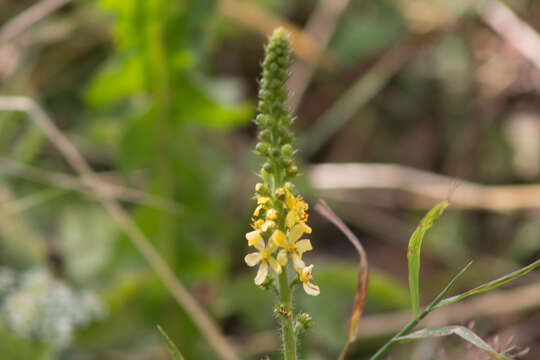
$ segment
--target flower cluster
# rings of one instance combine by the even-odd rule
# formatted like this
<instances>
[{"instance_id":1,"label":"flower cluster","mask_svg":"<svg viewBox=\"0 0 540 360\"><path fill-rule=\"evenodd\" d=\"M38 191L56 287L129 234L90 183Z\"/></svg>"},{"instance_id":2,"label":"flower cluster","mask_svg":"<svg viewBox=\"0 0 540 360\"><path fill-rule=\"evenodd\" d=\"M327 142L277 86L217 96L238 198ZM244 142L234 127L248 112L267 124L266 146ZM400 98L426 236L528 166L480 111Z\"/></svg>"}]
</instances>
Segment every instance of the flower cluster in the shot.
<instances>
[{"instance_id":1,"label":"flower cluster","mask_svg":"<svg viewBox=\"0 0 540 360\"><path fill-rule=\"evenodd\" d=\"M293 119L284 103L287 97L287 91L284 85L288 77L287 68L289 62L290 52L287 33L279 28L272 35L265 49L266 55L262 65L263 72L260 84L258 112L255 122L259 127L259 141L255 148L255 153L264 157L266 161L262 167L260 174L262 181L255 186L255 197L257 204L253 214L252 223L253 230L245 235L249 245L258 251L246 255L245 262L250 266L260 265L254 282L259 286L267 279L270 267L279 276L290 259L294 269L306 292L310 295L319 295L319 288L310 282L313 265L306 266L302 258L303 254L313 249L310 240L302 238L304 234L311 234L311 229L306 223L308 216L308 206L301 195L294 195L294 185L288 181L297 175L298 170L293 158L295 153L292 146L293 135L289 129Z\"/></svg>"},{"instance_id":2,"label":"flower cluster","mask_svg":"<svg viewBox=\"0 0 540 360\"><path fill-rule=\"evenodd\" d=\"M8 268L0 268L0 318L4 318L14 334L32 341L41 341L47 343L54 349L62 349L70 345L76 329L86 326L93 321L102 318L106 312L104 305L95 294L87 291L76 291L69 287L63 282L53 277L47 270L40 268L32 269L22 274L18 274Z\"/></svg>"}]
</instances>

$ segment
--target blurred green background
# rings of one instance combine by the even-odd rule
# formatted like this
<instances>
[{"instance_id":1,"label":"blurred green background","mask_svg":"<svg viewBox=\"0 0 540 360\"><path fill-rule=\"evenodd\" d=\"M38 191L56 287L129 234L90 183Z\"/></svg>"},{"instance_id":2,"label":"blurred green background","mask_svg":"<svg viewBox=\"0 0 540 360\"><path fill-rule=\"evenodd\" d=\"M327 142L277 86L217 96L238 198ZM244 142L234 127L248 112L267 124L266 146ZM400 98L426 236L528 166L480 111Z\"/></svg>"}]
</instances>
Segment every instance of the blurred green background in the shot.
<instances>
[{"instance_id":1,"label":"blurred green background","mask_svg":"<svg viewBox=\"0 0 540 360\"><path fill-rule=\"evenodd\" d=\"M292 30L295 59L289 84L302 173L299 185L312 208L320 197L325 199L357 234L369 254L371 274L366 314L348 358L365 359L404 323L409 310L406 251L408 238L426 209L442 198L455 198L455 204L426 237L421 276L424 303L430 300L457 270L472 258L476 262L458 286L461 291L525 265L540 256L540 197L534 184L540 182L540 36L540 2L532 0L477 1L407 0L192 0L0 0L0 359L169 359L166 347L155 326L162 325L187 359L218 359L185 310L180 307L88 183L78 175L57 147L59 139L49 138L25 112L11 111L19 96L35 99L106 183L115 185L108 195L116 198L194 297L246 359L279 358L276 323L272 316L274 296L253 286L254 273L243 264L258 161L251 151L255 142L254 109L265 36L279 24ZM357 277L357 257L344 237L312 209L310 220L315 250L306 256L316 265L314 280L322 290L316 299L297 292L296 304L313 316L315 327L301 340L302 359L335 359L344 343ZM495 345L504 348L508 339L531 350L523 359L540 358L540 287L531 288L540 278L538 271L502 290L507 297L450 308L445 316L454 325L476 320L475 330ZM394 348L391 359L482 359L482 355L451 339L404 345ZM357 167L325 167L327 163L365 165L381 163L397 165L391 168ZM513 309L504 306L514 293ZM527 287L532 297L519 295ZM405 166L424 171L410 173Z\"/></svg>"}]
</instances>

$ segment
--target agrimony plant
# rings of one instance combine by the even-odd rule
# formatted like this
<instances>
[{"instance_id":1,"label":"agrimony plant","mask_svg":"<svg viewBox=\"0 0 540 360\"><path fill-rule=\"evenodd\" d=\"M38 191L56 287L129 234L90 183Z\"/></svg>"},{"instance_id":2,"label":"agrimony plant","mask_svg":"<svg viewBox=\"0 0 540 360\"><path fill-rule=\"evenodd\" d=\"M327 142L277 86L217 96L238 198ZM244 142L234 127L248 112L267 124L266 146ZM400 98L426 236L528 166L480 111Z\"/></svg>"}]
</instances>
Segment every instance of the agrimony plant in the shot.
<instances>
[{"instance_id":1,"label":"agrimony plant","mask_svg":"<svg viewBox=\"0 0 540 360\"><path fill-rule=\"evenodd\" d=\"M290 53L289 36L284 29L279 28L273 32L265 49L265 58L262 64L262 76L260 83L258 114L255 121L259 128L259 141L255 148L255 153L263 157L265 161L259 173L261 180L255 187L255 198L257 203L251 222L252 230L245 235L249 245L257 251L245 255L245 261L249 267L259 266L254 280L256 285L275 289L279 296L279 303L275 309L275 315L280 319L284 357L287 360L296 359L296 339L299 331L310 326L311 318L306 314L298 314L292 304L292 287L299 282L307 294L315 296L319 294L319 287L311 282L313 265L306 266L303 259L303 254L313 249L310 240L301 238L306 234L310 234L312 230L306 223L308 218L308 205L301 195L295 195L294 186L290 181L297 175L298 169L294 161L293 135L289 127L294 120L284 102L287 98L287 91L284 85L288 77L287 67L290 61ZM289 283L288 267L294 270L295 278Z\"/></svg>"}]
</instances>

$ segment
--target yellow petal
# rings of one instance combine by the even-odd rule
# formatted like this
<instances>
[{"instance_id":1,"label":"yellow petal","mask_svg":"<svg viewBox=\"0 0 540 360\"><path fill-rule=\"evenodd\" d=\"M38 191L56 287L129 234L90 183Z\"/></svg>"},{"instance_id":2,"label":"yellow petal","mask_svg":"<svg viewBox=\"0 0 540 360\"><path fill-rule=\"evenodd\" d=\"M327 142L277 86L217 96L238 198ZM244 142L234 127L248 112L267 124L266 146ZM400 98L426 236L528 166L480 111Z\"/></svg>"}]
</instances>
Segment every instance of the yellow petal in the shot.
<instances>
[{"instance_id":1,"label":"yellow petal","mask_svg":"<svg viewBox=\"0 0 540 360\"><path fill-rule=\"evenodd\" d=\"M283 249L279 251L277 255L277 260L280 265L284 266L287 264L288 260L287 253L285 249Z\"/></svg>"},{"instance_id":2,"label":"yellow petal","mask_svg":"<svg viewBox=\"0 0 540 360\"><path fill-rule=\"evenodd\" d=\"M296 204L296 200L293 195L289 192L287 192L286 197L286 204L289 209L290 209L294 208Z\"/></svg>"},{"instance_id":3,"label":"yellow petal","mask_svg":"<svg viewBox=\"0 0 540 360\"><path fill-rule=\"evenodd\" d=\"M254 280L255 284L257 285L261 285L265 280L267 276L268 272L268 266L267 262L262 262L259 266L257 274Z\"/></svg>"},{"instance_id":4,"label":"yellow petal","mask_svg":"<svg viewBox=\"0 0 540 360\"><path fill-rule=\"evenodd\" d=\"M285 221L286 225L288 228L292 228L295 225L296 221L296 211L294 210L289 210L289 212L287 214Z\"/></svg>"},{"instance_id":5,"label":"yellow petal","mask_svg":"<svg viewBox=\"0 0 540 360\"><path fill-rule=\"evenodd\" d=\"M266 248L266 251L269 253L273 253L278 247L275 243L275 242L269 239L268 244Z\"/></svg>"},{"instance_id":6,"label":"yellow petal","mask_svg":"<svg viewBox=\"0 0 540 360\"><path fill-rule=\"evenodd\" d=\"M249 246L253 246L259 250L261 251L265 249L265 244L264 240L258 231L255 230L246 234L246 238L248 239L248 244Z\"/></svg>"},{"instance_id":7,"label":"yellow petal","mask_svg":"<svg viewBox=\"0 0 540 360\"><path fill-rule=\"evenodd\" d=\"M303 235L305 231L305 226L304 228L303 224L299 223L299 224L294 225L287 235L289 242L293 243L297 241Z\"/></svg>"},{"instance_id":8,"label":"yellow petal","mask_svg":"<svg viewBox=\"0 0 540 360\"><path fill-rule=\"evenodd\" d=\"M252 223L253 222L251 226L256 230L259 231L261 231L261 228L264 223L264 220L262 219L258 219L256 220L252 219Z\"/></svg>"},{"instance_id":9,"label":"yellow petal","mask_svg":"<svg viewBox=\"0 0 540 360\"><path fill-rule=\"evenodd\" d=\"M301 224L304 228L304 232L308 234L311 234L312 232L311 226L310 228L307 224L306 225L303 221Z\"/></svg>"},{"instance_id":10,"label":"yellow petal","mask_svg":"<svg viewBox=\"0 0 540 360\"><path fill-rule=\"evenodd\" d=\"M291 255L294 268L299 272L302 271L303 274L303 269L305 268L305 264L297 253L296 253L291 254ZM302 279L302 274L301 277Z\"/></svg>"},{"instance_id":11,"label":"yellow petal","mask_svg":"<svg viewBox=\"0 0 540 360\"><path fill-rule=\"evenodd\" d=\"M263 205L261 204L259 205L255 208L255 209L253 213L254 216L259 216L260 211L263 207Z\"/></svg>"},{"instance_id":12,"label":"yellow petal","mask_svg":"<svg viewBox=\"0 0 540 360\"><path fill-rule=\"evenodd\" d=\"M256 197L257 199L257 204L264 204L270 200L270 198L268 197L258 196Z\"/></svg>"},{"instance_id":13,"label":"yellow petal","mask_svg":"<svg viewBox=\"0 0 540 360\"><path fill-rule=\"evenodd\" d=\"M308 239L304 239L299 241L296 243L297 248L297 252L301 255L305 252L312 250L312 246L310 240Z\"/></svg>"},{"instance_id":14,"label":"yellow petal","mask_svg":"<svg viewBox=\"0 0 540 360\"><path fill-rule=\"evenodd\" d=\"M286 246L287 243L285 234L280 230L279 229L274 231L269 240L270 241L279 246Z\"/></svg>"},{"instance_id":15,"label":"yellow petal","mask_svg":"<svg viewBox=\"0 0 540 360\"><path fill-rule=\"evenodd\" d=\"M273 270L278 274L281 274L282 270L282 268L280 264L273 257L269 257L268 261Z\"/></svg>"},{"instance_id":16,"label":"yellow petal","mask_svg":"<svg viewBox=\"0 0 540 360\"><path fill-rule=\"evenodd\" d=\"M249 246L253 246L254 245L252 244L256 242L258 238L262 238L259 231L258 230L254 230L245 234L246 239L248 240L248 244Z\"/></svg>"},{"instance_id":17,"label":"yellow petal","mask_svg":"<svg viewBox=\"0 0 540 360\"><path fill-rule=\"evenodd\" d=\"M309 281L312 277L312 270L314 266L313 264L310 265L306 267L307 266L305 266L299 270L297 268L297 270L299 273L299 277L302 282L305 283L309 282Z\"/></svg>"},{"instance_id":18,"label":"yellow petal","mask_svg":"<svg viewBox=\"0 0 540 360\"><path fill-rule=\"evenodd\" d=\"M275 225L275 223L274 221L266 220L261 226L261 230L264 232L268 231L267 230Z\"/></svg>"},{"instance_id":19,"label":"yellow petal","mask_svg":"<svg viewBox=\"0 0 540 360\"><path fill-rule=\"evenodd\" d=\"M260 253L249 253L251 254L246 255L244 259L247 265L251 267L252 267L259 263L261 259Z\"/></svg>"},{"instance_id":20,"label":"yellow petal","mask_svg":"<svg viewBox=\"0 0 540 360\"><path fill-rule=\"evenodd\" d=\"M320 290L318 286L313 284L310 282L304 282L303 285L304 291L309 295L313 296L317 296L320 294Z\"/></svg>"}]
</instances>

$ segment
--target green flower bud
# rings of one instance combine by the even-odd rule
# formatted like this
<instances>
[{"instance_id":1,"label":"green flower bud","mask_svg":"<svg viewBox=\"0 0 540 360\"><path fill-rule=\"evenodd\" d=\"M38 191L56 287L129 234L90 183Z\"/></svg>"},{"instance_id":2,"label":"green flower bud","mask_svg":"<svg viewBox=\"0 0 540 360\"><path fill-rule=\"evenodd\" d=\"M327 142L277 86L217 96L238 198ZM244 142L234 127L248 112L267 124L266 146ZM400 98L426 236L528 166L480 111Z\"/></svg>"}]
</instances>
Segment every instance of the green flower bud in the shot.
<instances>
[{"instance_id":1,"label":"green flower bud","mask_svg":"<svg viewBox=\"0 0 540 360\"><path fill-rule=\"evenodd\" d=\"M310 329L313 325L313 321L310 315L306 313L302 313L297 315L296 320L299 323L303 325L303 327L306 331Z\"/></svg>"},{"instance_id":2,"label":"green flower bud","mask_svg":"<svg viewBox=\"0 0 540 360\"><path fill-rule=\"evenodd\" d=\"M272 135L271 136L271 131L269 129L265 129L259 133L259 137L262 141L269 142L270 142Z\"/></svg>"},{"instance_id":3,"label":"green flower bud","mask_svg":"<svg viewBox=\"0 0 540 360\"><path fill-rule=\"evenodd\" d=\"M266 122L266 116L262 114L258 114L255 119L255 123L259 126L264 126Z\"/></svg>"},{"instance_id":4,"label":"green flower bud","mask_svg":"<svg viewBox=\"0 0 540 360\"><path fill-rule=\"evenodd\" d=\"M294 184L293 184L290 182L286 182L284 186L285 189L291 193L295 192L294 191Z\"/></svg>"},{"instance_id":5,"label":"green flower bud","mask_svg":"<svg viewBox=\"0 0 540 360\"><path fill-rule=\"evenodd\" d=\"M286 144L282 146L281 149L282 154L289 157L293 155L293 149L291 144Z\"/></svg>"},{"instance_id":6,"label":"green flower bud","mask_svg":"<svg viewBox=\"0 0 540 360\"><path fill-rule=\"evenodd\" d=\"M266 154L268 150L268 146L266 143L260 142L256 144L255 148L255 152L261 155L265 155Z\"/></svg>"},{"instance_id":7,"label":"green flower bud","mask_svg":"<svg viewBox=\"0 0 540 360\"><path fill-rule=\"evenodd\" d=\"M298 169L296 165L294 165L292 166L287 169L287 174L290 176L296 176L298 173Z\"/></svg>"}]
</instances>

